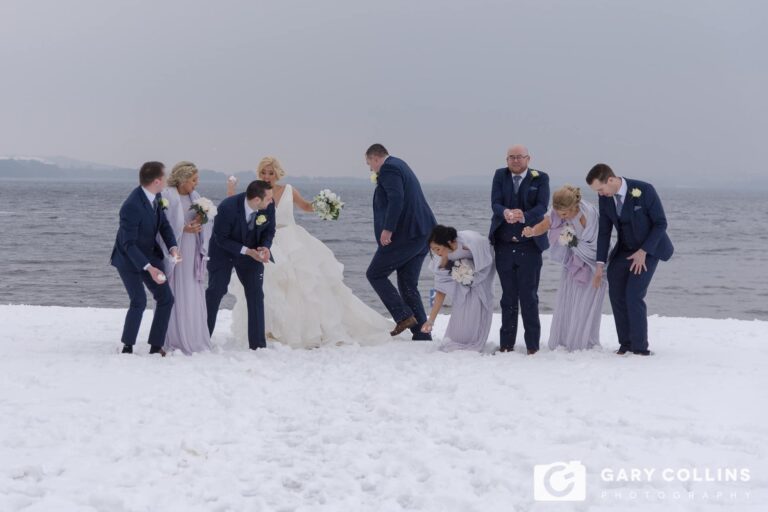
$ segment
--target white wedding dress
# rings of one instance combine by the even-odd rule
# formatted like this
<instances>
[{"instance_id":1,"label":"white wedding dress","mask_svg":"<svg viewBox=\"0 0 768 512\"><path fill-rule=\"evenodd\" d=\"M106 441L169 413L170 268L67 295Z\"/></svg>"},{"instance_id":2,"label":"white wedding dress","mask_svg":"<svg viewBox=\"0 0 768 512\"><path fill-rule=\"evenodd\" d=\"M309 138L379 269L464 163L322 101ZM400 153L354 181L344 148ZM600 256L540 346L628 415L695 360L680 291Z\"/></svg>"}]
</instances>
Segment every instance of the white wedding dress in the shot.
<instances>
[{"instance_id":1,"label":"white wedding dress","mask_svg":"<svg viewBox=\"0 0 768 512\"><path fill-rule=\"evenodd\" d=\"M265 311L265 329L268 340L276 341L295 348L314 348L325 345L354 344L371 344L388 339L393 323L363 303L343 282L343 266L328 247L295 222L294 216L293 189L287 184L276 210L277 229L271 250L276 263L265 264L263 288ZM238 341L247 342L247 311L243 288L235 275L231 282L229 290L237 299L232 316L232 333Z\"/></svg>"}]
</instances>

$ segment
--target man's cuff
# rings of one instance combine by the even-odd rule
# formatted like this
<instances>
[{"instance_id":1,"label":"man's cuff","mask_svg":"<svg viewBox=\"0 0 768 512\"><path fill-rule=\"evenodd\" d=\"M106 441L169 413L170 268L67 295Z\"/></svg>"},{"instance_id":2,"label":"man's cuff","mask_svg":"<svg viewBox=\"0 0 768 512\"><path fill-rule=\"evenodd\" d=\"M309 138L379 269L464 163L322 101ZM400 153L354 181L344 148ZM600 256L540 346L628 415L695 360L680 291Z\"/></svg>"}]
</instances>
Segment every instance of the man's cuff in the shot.
<instances>
[{"instance_id":1,"label":"man's cuff","mask_svg":"<svg viewBox=\"0 0 768 512\"><path fill-rule=\"evenodd\" d=\"M240 251L241 256L246 254L248 248L244 246L243 246Z\"/></svg>"},{"instance_id":2,"label":"man's cuff","mask_svg":"<svg viewBox=\"0 0 768 512\"><path fill-rule=\"evenodd\" d=\"M174 249L178 249L178 247L176 246L174 246L169 249L169 253L173 251Z\"/></svg>"},{"instance_id":3,"label":"man's cuff","mask_svg":"<svg viewBox=\"0 0 768 512\"><path fill-rule=\"evenodd\" d=\"M147 263L143 268L144 272L145 270L146 272L151 265L150 263Z\"/></svg>"}]
</instances>

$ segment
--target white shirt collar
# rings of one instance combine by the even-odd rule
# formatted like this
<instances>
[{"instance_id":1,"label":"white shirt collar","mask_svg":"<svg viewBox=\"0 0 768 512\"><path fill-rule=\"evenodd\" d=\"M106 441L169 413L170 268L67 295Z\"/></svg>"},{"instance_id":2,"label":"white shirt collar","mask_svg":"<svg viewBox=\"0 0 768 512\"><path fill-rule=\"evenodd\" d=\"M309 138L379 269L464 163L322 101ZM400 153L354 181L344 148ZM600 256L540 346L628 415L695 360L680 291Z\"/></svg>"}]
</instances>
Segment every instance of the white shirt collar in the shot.
<instances>
[{"instance_id":1,"label":"white shirt collar","mask_svg":"<svg viewBox=\"0 0 768 512\"><path fill-rule=\"evenodd\" d=\"M618 195L621 195L622 201L626 201L627 189L627 184L626 179L620 177L622 184L620 188L617 192Z\"/></svg>"},{"instance_id":2,"label":"white shirt collar","mask_svg":"<svg viewBox=\"0 0 768 512\"><path fill-rule=\"evenodd\" d=\"M521 174L517 175L513 174L510 170L510 173L514 179L515 176L518 176L522 178L522 180L521 181L525 179L526 178L529 171L529 170L527 167Z\"/></svg>"},{"instance_id":3,"label":"white shirt collar","mask_svg":"<svg viewBox=\"0 0 768 512\"><path fill-rule=\"evenodd\" d=\"M142 190L151 204L153 204L154 201L157 195L157 194L152 193L142 186Z\"/></svg>"},{"instance_id":4,"label":"white shirt collar","mask_svg":"<svg viewBox=\"0 0 768 512\"><path fill-rule=\"evenodd\" d=\"M258 210L253 210L249 205L248 201L246 196L244 199L245 214L246 220L249 220L251 214L257 211Z\"/></svg>"}]
</instances>

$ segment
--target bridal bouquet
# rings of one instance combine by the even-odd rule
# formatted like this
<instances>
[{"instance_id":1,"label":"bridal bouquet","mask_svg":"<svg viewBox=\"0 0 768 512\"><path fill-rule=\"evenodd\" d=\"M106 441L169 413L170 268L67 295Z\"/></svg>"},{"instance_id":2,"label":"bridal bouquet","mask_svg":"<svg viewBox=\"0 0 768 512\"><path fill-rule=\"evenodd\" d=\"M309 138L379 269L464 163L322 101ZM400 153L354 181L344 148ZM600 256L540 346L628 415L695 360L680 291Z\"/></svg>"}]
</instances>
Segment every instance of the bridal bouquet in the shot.
<instances>
[{"instance_id":1,"label":"bridal bouquet","mask_svg":"<svg viewBox=\"0 0 768 512\"><path fill-rule=\"evenodd\" d=\"M205 224L216 216L217 212L217 208L210 199L204 198L202 197L195 200L191 205L190 209L196 212L200 216L201 220L201 224Z\"/></svg>"},{"instance_id":2,"label":"bridal bouquet","mask_svg":"<svg viewBox=\"0 0 768 512\"><path fill-rule=\"evenodd\" d=\"M569 226L565 226L561 231L559 238L559 245L564 246L571 248L577 247L578 243L578 239L575 234L574 230Z\"/></svg>"},{"instance_id":3,"label":"bridal bouquet","mask_svg":"<svg viewBox=\"0 0 768 512\"><path fill-rule=\"evenodd\" d=\"M472 284L474 279L474 266L472 260L468 259L462 259L455 261L451 273L451 277L460 284L463 285L468 286Z\"/></svg>"},{"instance_id":4,"label":"bridal bouquet","mask_svg":"<svg viewBox=\"0 0 768 512\"><path fill-rule=\"evenodd\" d=\"M312 204L315 211L322 220L338 220L339 217L344 204L338 195L328 189L324 189L313 199Z\"/></svg>"}]
</instances>

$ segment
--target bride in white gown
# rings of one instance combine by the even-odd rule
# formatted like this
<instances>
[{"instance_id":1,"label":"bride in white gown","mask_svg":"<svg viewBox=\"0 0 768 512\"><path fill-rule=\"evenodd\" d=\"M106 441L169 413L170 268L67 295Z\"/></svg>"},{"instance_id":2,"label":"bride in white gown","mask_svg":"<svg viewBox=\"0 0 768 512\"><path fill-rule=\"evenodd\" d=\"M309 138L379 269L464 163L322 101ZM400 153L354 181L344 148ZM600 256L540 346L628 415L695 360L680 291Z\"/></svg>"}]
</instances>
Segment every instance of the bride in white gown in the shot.
<instances>
[{"instance_id":1,"label":"bride in white gown","mask_svg":"<svg viewBox=\"0 0 768 512\"><path fill-rule=\"evenodd\" d=\"M267 156L258 164L257 177L273 185L277 228L271 251L275 262L265 265L263 286L265 311L265 327L267 338L297 348L313 348L325 345L352 344L368 344L388 340L392 322L363 303L343 282L343 266L328 247L296 223L294 217L294 205L306 211L313 211L312 206L290 185L277 184L285 174L276 158ZM232 332L237 340L247 340L247 312L243 289L238 280L233 279L229 291L237 298L232 317ZM228 195L234 195L235 183L229 182Z\"/></svg>"}]
</instances>

